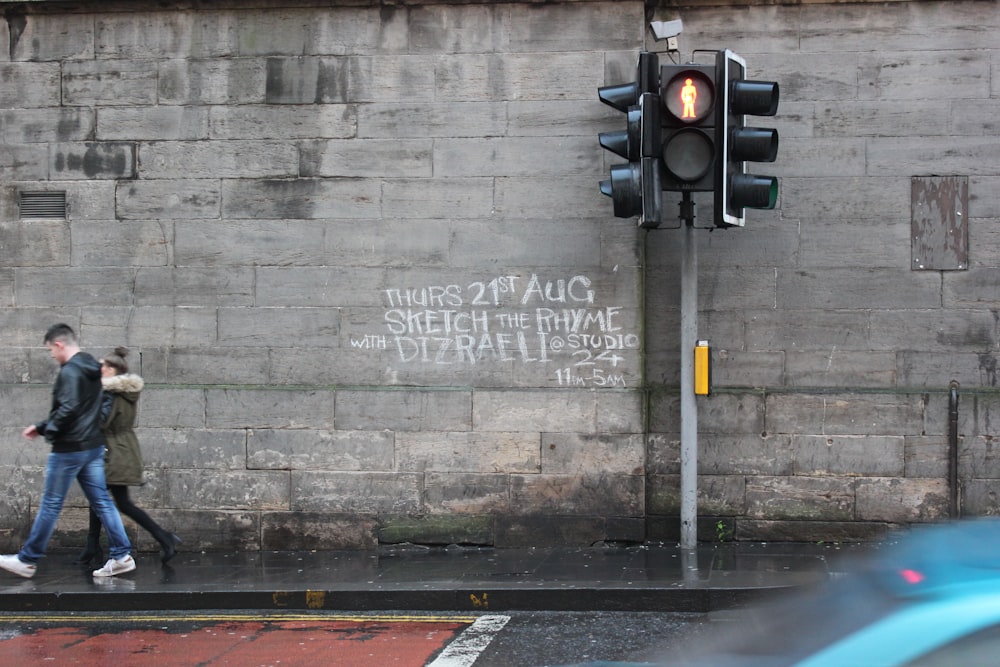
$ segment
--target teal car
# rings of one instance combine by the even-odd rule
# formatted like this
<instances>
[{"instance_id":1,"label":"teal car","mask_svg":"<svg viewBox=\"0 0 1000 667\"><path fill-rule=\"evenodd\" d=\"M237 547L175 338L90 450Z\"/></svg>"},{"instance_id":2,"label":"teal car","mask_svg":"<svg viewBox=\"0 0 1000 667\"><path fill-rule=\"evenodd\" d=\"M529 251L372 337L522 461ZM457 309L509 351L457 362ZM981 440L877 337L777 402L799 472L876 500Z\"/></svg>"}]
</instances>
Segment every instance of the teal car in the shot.
<instances>
[{"instance_id":1,"label":"teal car","mask_svg":"<svg viewBox=\"0 0 1000 667\"><path fill-rule=\"evenodd\" d=\"M918 527L874 549L871 555L821 588L801 592L776 603L735 613L730 620L717 621L690 646L674 649L655 663L600 663L609 667L852 667L1000 667L1000 519L989 518Z\"/></svg>"},{"instance_id":2,"label":"teal car","mask_svg":"<svg viewBox=\"0 0 1000 667\"><path fill-rule=\"evenodd\" d=\"M1000 664L1000 585L992 581L989 585L970 584L936 595L929 595L913 602L793 663L797 667L827 667L851 665L926 667L991 666Z\"/></svg>"},{"instance_id":3,"label":"teal car","mask_svg":"<svg viewBox=\"0 0 1000 667\"><path fill-rule=\"evenodd\" d=\"M854 594L844 599L847 614L856 613L863 622L788 664L798 667L827 667L851 665L866 665L886 667L1000 666L1000 520L989 518L917 528L893 546L887 548L856 574L857 583L867 585L867 589L850 584ZM869 616L863 608L874 610Z\"/></svg>"}]
</instances>

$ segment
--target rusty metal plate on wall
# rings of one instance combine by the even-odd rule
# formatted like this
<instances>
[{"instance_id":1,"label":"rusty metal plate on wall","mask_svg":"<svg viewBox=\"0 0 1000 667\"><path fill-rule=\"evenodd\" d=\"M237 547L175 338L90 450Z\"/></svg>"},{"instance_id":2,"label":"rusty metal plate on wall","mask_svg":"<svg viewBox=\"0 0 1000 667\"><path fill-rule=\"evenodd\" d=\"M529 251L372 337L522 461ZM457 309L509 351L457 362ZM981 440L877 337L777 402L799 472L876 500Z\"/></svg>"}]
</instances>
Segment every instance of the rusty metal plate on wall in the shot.
<instances>
[{"instance_id":1,"label":"rusty metal plate on wall","mask_svg":"<svg viewBox=\"0 0 1000 667\"><path fill-rule=\"evenodd\" d=\"M911 269L916 270L967 270L969 265L968 248L968 177L934 177L912 177L911 182Z\"/></svg>"}]
</instances>

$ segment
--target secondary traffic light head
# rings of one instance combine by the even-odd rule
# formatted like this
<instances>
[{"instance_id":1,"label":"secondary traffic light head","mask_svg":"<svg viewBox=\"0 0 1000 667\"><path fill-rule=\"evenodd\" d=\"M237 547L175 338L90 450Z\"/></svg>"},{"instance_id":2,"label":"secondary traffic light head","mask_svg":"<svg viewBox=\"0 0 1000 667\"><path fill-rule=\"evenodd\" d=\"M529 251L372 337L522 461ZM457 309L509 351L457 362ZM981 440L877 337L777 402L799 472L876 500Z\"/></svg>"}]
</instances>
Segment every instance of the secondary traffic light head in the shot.
<instances>
[{"instance_id":1,"label":"secondary traffic light head","mask_svg":"<svg viewBox=\"0 0 1000 667\"><path fill-rule=\"evenodd\" d=\"M660 95L663 104L662 123L662 158L664 167L663 188L669 191L711 191L715 185L713 167L716 161L716 146L714 129L717 119L716 67L696 64L678 65L672 64L662 66L660 76Z\"/></svg>"},{"instance_id":2,"label":"secondary traffic light head","mask_svg":"<svg viewBox=\"0 0 1000 667\"><path fill-rule=\"evenodd\" d=\"M778 182L776 177L748 174L746 162L772 162L776 159L778 147L778 132L772 128L746 127L745 115L772 116L777 112L779 90L777 82L745 80L746 61L728 49L717 53L716 76L721 92L716 133L720 158L717 162L715 173L715 224L719 226L745 225L744 208L772 209L777 202Z\"/></svg>"},{"instance_id":3,"label":"secondary traffic light head","mask_svg":"<svg viewBox=\"0 0 1000 667\"><path fill-rule=\"evenodd\" d=\"M611 178L601 182L601 192L612 198L614 215L620 217L640 216L639 225L648 228L658 227L662 220L662 192L658 152L660 143L659 102L658 96L651 93L645 93L639 96L639 103L628 110L627 130L618 132L600 133L599 140L602 146L629 160L628 164L620 164L611 166Z\"/></svg>"},{"instance_id":4,"label":"secondary traffic light head","mask_svg":"<svg viewBox=\"0 0 1000 667\"><path fill-rule=\"evenodd\" d=\"M611 178L600 183L602 193L612 198L614 215L620 217L639 216L639 225L648 228L658 227L662 220L662 194L659 159L660 143L660 105L658 93L659 66L657 54L642 52L638 58L636 81L629 83L602 87L598 89L599 98L605 103L626 113L626 129L622 131L599 133L600 145L627 159L628 163L611 166Z\"/></svg>"},{"instance_id":5,"label":"secondary traffic light head","mask_svg":"<svg viewBox=\"0 0 1000 667\"><path fill-rule=\"evenodd\" d=\"M632 82L607 86L598 88L598 93L601 101L623 112L627 112L629 107L638 105L640 96L644 93L657 92L659 72L658 55L650 52L643 52L639 54L636 71L636 80Z\"/></svg>"},{"instance_id":6,"label":"secondary traffic light head","mask_svg":"<svg viewBox=\"0 0 1000 667\"><path fill-rule=\"evenodd\" d=\"M656 228L662 221L662 200L659 167L655 158L643 158L638 161L611 166L611 178L600 183L602 193L612 198L614 216L625 218L640 216L639 226L646 228Z\"/></svg>"}]
</instances>

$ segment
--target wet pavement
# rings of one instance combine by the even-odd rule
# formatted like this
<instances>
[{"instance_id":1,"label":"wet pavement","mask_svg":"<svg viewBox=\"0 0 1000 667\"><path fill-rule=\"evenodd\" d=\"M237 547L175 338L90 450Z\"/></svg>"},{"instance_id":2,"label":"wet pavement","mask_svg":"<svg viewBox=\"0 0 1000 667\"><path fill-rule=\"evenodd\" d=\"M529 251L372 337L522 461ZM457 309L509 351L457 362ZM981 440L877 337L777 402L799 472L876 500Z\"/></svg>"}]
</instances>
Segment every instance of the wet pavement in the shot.
<instances>
[{"instance_id":1,"label":"wet pavement","mask_svg":"<svg viewBox=\"0 0 1000 667\"><path fill-rule=\"evenodd\" d=\"M212 610L315 610L368 611L383 610L484 612L530 610L708 612L742 606L775 592L822 583L848 568L852 560L864 555L866 547L858 545L783 543L727 543L700 545L696 550L683 550L677 544L516 549L401 546L362 551L199 553L181 552L165 567L154 553L137 553L137 571L106 579L93 579L90 569L73 564L74 553L52 553L40 563L35 578L27 580L0 570L0 612Z\"/></svg>"}]
</instances>

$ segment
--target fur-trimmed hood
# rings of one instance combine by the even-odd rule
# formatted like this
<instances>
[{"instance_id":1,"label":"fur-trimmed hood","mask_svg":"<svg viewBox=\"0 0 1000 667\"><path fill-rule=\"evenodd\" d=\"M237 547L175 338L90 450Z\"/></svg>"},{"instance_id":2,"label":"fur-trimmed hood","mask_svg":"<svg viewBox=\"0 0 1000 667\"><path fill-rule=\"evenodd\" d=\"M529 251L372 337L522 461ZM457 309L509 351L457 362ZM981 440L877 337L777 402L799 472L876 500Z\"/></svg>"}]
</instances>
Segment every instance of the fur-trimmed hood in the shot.
<instances>
[{"instance_id":1,"label":"fur-trimmed hood","mask_svg":"<svg viewBox=\"0 0 1000 667\"><path fill-rule=\"evenodd\" d=\"M138 375L129 373L107 377L102 377L102 386L104 391L110 393L127 395L132 394L138 395L142 390L144 386L144 381L142 377Z\"/></svg>"}]
</instances>

